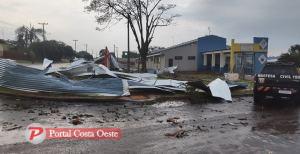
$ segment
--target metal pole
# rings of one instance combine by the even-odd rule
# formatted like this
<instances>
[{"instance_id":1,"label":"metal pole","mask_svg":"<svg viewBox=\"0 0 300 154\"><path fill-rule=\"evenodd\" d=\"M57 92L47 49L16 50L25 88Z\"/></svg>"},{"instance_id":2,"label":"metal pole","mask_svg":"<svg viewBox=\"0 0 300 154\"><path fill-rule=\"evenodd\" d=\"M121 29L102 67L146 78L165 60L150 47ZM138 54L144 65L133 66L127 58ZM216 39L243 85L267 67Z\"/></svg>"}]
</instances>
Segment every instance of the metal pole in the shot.
<instances>
[{"instance_id":1,"label":"metal pole","mask_svg":"<svg viewBox=\"0 0 300 154\"><path fill-rule=\"evenodd\" d=\"M127 36L128 34L127 42L128 40L128 44L127 59L127 71L130 72L130 31L129 27L130 29L129 24L129 18L128 20L127 29L128 33Z\"/></svg>"},{"instance_id":2,"label":"metal pole","mask_svg":"<svg viewBox=\"0 0 300 154\"><path fill-rule=\"evenodd\" d=\"M116 47L114 43L114 54L116 57Z\"/></svg>"},{"instance_id":3,"label":"metal pole","mask_svg":"<svg viewBox=\"0 0 300 154\"><path fill-rule=\"evenodd\" d=\"M116 49L116 53L117 61L118 63L118 57L119 59L118 53L119 49L118 51L118 46Z\"/></svg>"},{"instance_id":4,"label":"metal pole","mask_svg":"<svg viewBox=\"0 0 300 154\"><path fill-rule=\"evenodd\" d=\"M75 44L74 48L75 50L76 52L77 50L76 51L77 48L77 41L79 40L73 40Z\"/></svg>"},{"instance_id":5,"label":"metal pole","mask_svg":"<svg viewBox=\"0 0 300 154\"><path fill-rule=\"evenodd\" d=\"M43 41L47 40L46 39L45 32L45 25L48 25L48 23L44 22L42 23L37 23L41 25L42 25L43 33Z\"/></svg>"},{"instance_id":6,"label":"metal pole","mask_svg":"<svg viewBox=\"0 0 300 154\"><path fill-rule=\"evenodd\" d=\"M129 21L130 23L129 17L130 19L129 10L129 0L127 0L128 13L127 11L128 15L127 30L128 33L126 34L128 35L127 39L128 43L127 56L127 71L130 72L130 27L129 23L130 25Z\"/></svg>"}]
</instances>

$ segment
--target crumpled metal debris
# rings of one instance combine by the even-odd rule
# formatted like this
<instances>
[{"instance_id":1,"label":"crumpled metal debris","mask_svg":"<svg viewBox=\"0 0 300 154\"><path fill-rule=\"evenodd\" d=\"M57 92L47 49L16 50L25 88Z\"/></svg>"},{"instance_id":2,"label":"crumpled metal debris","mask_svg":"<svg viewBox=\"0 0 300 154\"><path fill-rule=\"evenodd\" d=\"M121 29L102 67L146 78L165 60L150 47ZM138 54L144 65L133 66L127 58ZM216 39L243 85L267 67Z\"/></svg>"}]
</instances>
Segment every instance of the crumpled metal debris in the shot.
<instances>
[{"instance_id":1,"label":"crumpled metal debris","mask_svg":"<svg viewBox=\"0 0 300 154\"><path fill-rule=\"evenodd\" d=\"M170 67L164 68L162 69L157 71L157 74L162 74L166 73L173 74L176 72L174 71L178 69L178 66L172 66L174 67Z\"/></svg>"},{"instance_id":2,"label":"crumpled metal debris","mask_svg":"<svg viewBox=\"0 0 300 154\"><path fill-rule=\"evenodd\" d=\"M233 90L247 89L248 87L248 83L241 82L237 82L227 81L227 83L230 89Z\"/></svg>"},{"instance_id":3,"label":"crumpled metal debris","mask_svg":"<svg viewBox=\"0 0 300 154\"><path fill-rule=\"evenodd\" d=\"M109 52L108 48L106 46L106 48L100 51L99 53L99 57L95 59L94 63L95 62L97 64L101 64L105 66L111 70L115 70L122 71L122 68L120 67L118 62L117 61L115 56Z\"/></svg>"},{"instance_id":4,"label":"crumpled metal debris","mask_svg":"<svg viewBox=\"0 0 300 154\"><path fill-rule=\"evenodd\" d=\"M104 97L112 97L129 96L131 91L153 92L170 93L187 92L187 84L202 90L212 96L224 99L228 101L232 101L231 94L228 84L224 81L217 79L212 82L207 86L200 81L196 82L191 82L166 79L158 79L157 74L143 73L127 73L110 71L107 67L101 64L97 64L92 61L87 61L82 59L78 59L65 68L53 68L51 64L54 62L45 58L43 66L44 70L41 70L16 64L16 62L10 60L0 59L0 87L8 89L6 91L13 90L26 93L36 93L60 95L68 94L77 96Z\"/></svg>"},{"instance_id":5,"label":"crumpled metal debris","mask_svg":"<svg viewBox=\"0 0 300 154\"><path fill-rule=\"evenodd\" d=\"M51 67L51 66L53 62L53 60L50 60L46 58L43 60L43 69L47 69L47 68Z\"/></svg>"},{"instance_id":6,"label":"crumpled metal debris","mask_svg":"<svg viewBox=\"0 0 300 154\"><path fill-rule=\"evenodd\" d=\"M215 80L208 84L208 86L210 90L213 97L223 98L224 100L228 101L232 101L231 92L227 83L219 78Z\"/></svg>"},{"instance_id":7,"label":"crumpled metal debris","mask_svg":"<svg viewBox=\"0 0 300 154\"><path fill-rule=\"evenodd\" d=\"M166 79L158 79L157 75L156 74L146 73L128 73L118 72L114 72L112 73L116 74L119 78L126 79L129 81L132 81L128 84L130 85L130 89L135 89L135 90L139 89L141 90L145 89L149 90L150 89L155 90L159 90L157 91L163 90L166 92L186 92L186 85L187 81L182 81Z\"/></svg>"},{"instance_id":8,"label":"crumpled metal debris","mask_svg":"<svg viewBox=\"0 0 300 154\"><path fill-rule=\"evenodd\" d=\"M117 76L113 73L106 67L102 65L101 64L97 65L92 62L90 62L79 60L79 62L77 61L74 62L69 66L65 68L59 68L57 69L52 67L47 70L45 74L49 75L58 74L62 74L66 76L70 79L84 79L92 77L95 78L116 78Z\"/></svg>"},{"instance_id":9,"label":"crumpled metal debris","mask_svg":"<svg viewBox=\"0 0 300 154\"><path fill-rule=\"evenodd\" d=\"M139 81L151 80L155 80L157 79L157 75L156 74L146 73L131 73L117 72L113 71L113 73L119 77L120 78L121 78L134 81L141 82Z\"/></svg>"},{"instance_id":10,"label":"crumpled metal debris","mask_svg":"<svg viewBox=\"0 0 300 154\"><path fill-rule=\"evenodd\" d=\"M2 88L1 92L5 92L6 93L10 92L13 94L21 92L28 93L33 93L46 95L50 94L63 95L81 96L100 97L115 97L126 96L130 95L127 81L119 78L103 78L100 80L96 78L90 78L79 80L72 80L62 74L59 76L54 76L45 74L44 71L37 69L24 66L16 64L15 62L10 60L0 59L0 87Z\"/></svg>"},{"instance_id":11,"label":"crumpled metal debris","mask_svg":"<svg viewBox=\"0 0 300 154\"><path fill-rule=\"evenodd\" d=\"M191 86L199 89L202 90L209 95L211 95L213 97L221 98L227 101L232 101L232 98L230 89L227 83L224 81L220 79L217 79L211 82L207 85L205 85L202 81L190 82L186 83Z\"/></svg>"}]
</instances>

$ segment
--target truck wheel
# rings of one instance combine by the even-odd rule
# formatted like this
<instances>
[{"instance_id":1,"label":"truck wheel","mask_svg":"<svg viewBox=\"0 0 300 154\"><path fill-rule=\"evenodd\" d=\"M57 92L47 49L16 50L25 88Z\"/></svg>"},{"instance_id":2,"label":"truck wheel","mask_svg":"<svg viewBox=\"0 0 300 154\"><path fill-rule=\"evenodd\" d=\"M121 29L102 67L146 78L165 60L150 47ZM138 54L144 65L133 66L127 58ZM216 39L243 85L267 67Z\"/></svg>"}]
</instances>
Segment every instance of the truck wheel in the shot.
<instances>
[{"instance_id":1,"label":"truck wheel","mask_svg":"<svg viewBox=\"0 0 300 154\"><path fill-rule=\"evenodd\" d=\"M262 104L263 98L264 97L259 94L254 93L254 103L257 104Z\"/></svg>"}]
</instances>

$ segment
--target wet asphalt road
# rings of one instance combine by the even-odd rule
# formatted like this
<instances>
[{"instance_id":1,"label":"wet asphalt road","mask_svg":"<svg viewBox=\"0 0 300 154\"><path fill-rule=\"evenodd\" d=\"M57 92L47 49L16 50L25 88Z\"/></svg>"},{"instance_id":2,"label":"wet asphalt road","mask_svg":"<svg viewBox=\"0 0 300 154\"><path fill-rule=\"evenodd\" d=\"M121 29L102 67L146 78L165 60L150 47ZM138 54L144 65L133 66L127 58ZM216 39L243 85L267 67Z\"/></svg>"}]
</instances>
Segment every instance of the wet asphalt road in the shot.
<instances>
[{"instance_id":1,"label":"wet asphalt road","mask_svg":"<svg viewBox=\"0 0 300 154\"><path fill-rule=\"evenodd\" d=\"M171 101L153 104L129 103L89 103L67 102L54 102L34 100L23 100L1 96L0 101L0 124L1 128L0 137L0 153L299 153L300 149L300 130L299 126L300 106L293 104L286 104L259 106L254 105L252 97L248 97L234 98L233 103L213 102L203 103L203 100L192 103L188 101ZM95 127L99 128L110 127L117 127L122 129L123 137L120 141L89 141L49 140L38 145L34 145L25 142L24 135L24 130L29 123L39 123L47 127L75 127L79 128L88 127ZM184 130L184 136L175 137L165 136L165 134L177 132L179 130ZM82 124L75 126L70 123L74 116L80 117ZM175 122L167 122L167 118L180 118Z\"/></svg>"}]
</instances>

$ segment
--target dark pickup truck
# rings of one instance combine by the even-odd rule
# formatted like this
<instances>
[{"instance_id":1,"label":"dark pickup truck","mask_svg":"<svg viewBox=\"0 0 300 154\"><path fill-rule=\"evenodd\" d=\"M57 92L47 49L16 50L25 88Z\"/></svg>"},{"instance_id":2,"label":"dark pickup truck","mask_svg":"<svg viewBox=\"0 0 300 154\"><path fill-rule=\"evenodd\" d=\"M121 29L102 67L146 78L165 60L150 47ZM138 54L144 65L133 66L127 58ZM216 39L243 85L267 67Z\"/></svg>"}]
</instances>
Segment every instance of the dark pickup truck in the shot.
<instances>
[{"instance_id":1,"label":"dark pickup truck","mask_svg":"<svg viewBox=\"0 0 300 154\"><path fill-rule=\"evenodd\" d=\"M263 100L270 99L285 100L283 99L295 100L299 98L300 91L300 75L296 66L296 65L289 63L267 63L260 74L258 74L255 76L254 97L254 102L258 104L258 103L262 103Z\"/></svg>"}]
</instances>

